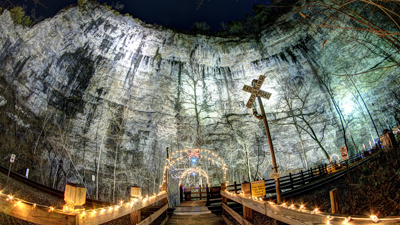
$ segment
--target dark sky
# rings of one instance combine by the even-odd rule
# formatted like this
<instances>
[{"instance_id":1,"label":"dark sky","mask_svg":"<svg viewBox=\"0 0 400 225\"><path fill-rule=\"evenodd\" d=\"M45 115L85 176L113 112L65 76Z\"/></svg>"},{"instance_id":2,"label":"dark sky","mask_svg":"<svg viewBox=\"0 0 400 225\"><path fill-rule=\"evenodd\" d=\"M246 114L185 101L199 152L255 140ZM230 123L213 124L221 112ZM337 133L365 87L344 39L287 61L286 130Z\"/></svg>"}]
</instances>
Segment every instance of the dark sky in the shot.
<instances>
[{"instance_id":1,"label":"dark sky","mask_svg":"<svg viewBox=\"0 0 400 225\"><path fill-rule=\"evenodd\" d=\"M182 30L188 30L194 22L206 22L210 25L211 29L215 31L221 28L220 21L230 21L240 19L244 13L252 13L252 6L255 4L266 4L268 0L205 0L201 7L197 9L198 4L197 0L119 0L119 4L124 4L124 8L119 11L123 14L128 13L134 17L151 24L157 23ZM72 4L76 4L78 0L40 0L40 2L48 8L44 8L36 3L36 8L33 0L17 0L13 2L20 5L25 5L27 8L27 14L30 14L32 7L36 9L36 17L42 15L46 17L51 17L64 7ZM111 1L99 0L100 3L106 2L110 5L118 2L118 0Z\"/></svg>"}]
</instances>

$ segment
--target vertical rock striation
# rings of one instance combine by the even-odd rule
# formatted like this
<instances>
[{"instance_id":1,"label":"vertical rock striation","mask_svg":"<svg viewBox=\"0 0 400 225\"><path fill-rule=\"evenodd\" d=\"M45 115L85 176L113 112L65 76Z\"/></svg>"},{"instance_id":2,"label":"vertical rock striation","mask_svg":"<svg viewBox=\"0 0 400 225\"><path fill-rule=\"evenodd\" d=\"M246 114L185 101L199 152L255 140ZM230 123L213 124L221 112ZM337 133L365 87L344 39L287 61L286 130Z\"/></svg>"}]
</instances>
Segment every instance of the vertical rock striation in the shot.
<instances>
[{"instance_id":1,"label":"vertical rock striation","mask_svg":"<svg viewBox=\"0 0 400 225\"><path fill-rule=\"evenodd\" d=\"M270 100L264 100L280 170L288 172L304 168L306 159L309 166L328 162L320 148L305 132L301 133L304 146L304 155L295 127L291 124L288 109L283 106L282 78L289 77L297 82L311 82L316 76L331 73L351 73L364 67L370 68L385 57L367 52L352 52L353 46L345 41L345 33L337 31L326 34L318 30L311 30L306 25L290 26L290 21L281 21L277 25L263 30L260 41L250 38L226 38L187 35L151 25L143 26L129 17L114 14L105 7L94 3L88 3L85 8L71 7L61 11L54 17L29 28L14 24L7 10L0 17L0 67L1 71L0 104L2 120L2 132L10 137L18 132L25 135L27 146L6 145L2 142L5 150L1 152L1 157L6 157L13 151L17 151L21 160L17 168L34 167L33 177L41 182L60 188L68 181L85 183L91 195L95 194L96 185L90 178L94 174L99 184L99 197L107 200L114 188L113 183L115 174L116 190L122 197L128 185L138 184L148 193L156 192L161 181L166 147L175 150L199 146L214 151L228 163L228 180L239 180L245 172L245 148L249 153L253 164L251 169L255 180L266 176L271 172L269 150L262 122L257 121L245 106L250 95L241 89L260 75L267 76L262 89L273 94ZM372 127L348 79L334 76L332 81L335 97L344 113L357 147L371 139ZM318 135L324 135L322 142L329 154L337 153L344 144L341 125L330 98L323 86L316 84L309 98L318 111L308 113L320 113L319 119L313 122ZM390 71L377 82L371 82L380 75L359 77L355 79L378 124L379 131L386 127L385 121L394 124L393 113L382 109L384 105L393 103L390 96L394 82L400 78ZM221 181L221 175L216 171L212 178L214 186ZM363 58L359 67L349 67L348 63ZM329 40L323 49L321 44L325 39ZM19 125L12 125L12 121L19 121ZM16 131L11 133L10 127L14 127Z\"/></svg>"}]
</instances>

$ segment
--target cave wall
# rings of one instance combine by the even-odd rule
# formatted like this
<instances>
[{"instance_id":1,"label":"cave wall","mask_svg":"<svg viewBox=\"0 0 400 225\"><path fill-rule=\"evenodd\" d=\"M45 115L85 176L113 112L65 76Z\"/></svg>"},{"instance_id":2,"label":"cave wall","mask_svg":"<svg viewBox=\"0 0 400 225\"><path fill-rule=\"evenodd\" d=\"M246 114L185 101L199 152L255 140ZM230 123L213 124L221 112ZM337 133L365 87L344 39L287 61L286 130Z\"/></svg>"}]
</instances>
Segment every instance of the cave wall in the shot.
<instances>
[{"instance_id":1,"label":"cave wall","mask_svg":"<svg viewBox=\"0 0 400 225\"><path fill-rule=\"evenodd\" d=\"M347 41L354 33L339 31L327 33L307 25L291 26L290 19L281 21L274 26L266 28L258 38L226 38L186 35L159 26L143 25L128 16L116 15L105 7L91 2L84 7L70 7L30 28L14 25L7 10L0 17L0 48L2 132L23 141L18 145L2 139L3 149L0 156L5 160L13 151L20 157L16 169L31 168L33 178L62 189L65 182L82 182L89 188L89 194L94 194L95 184L90 178L99 170L100 197L106 198L112 189L115 165L117 189L124 194L128 185L140 185L151 194L157 188L161 180L167 146L173 151L194 147L198 141L202 148L214 150L229 164L228 180L240 180L245 173L245 147L251 154L253 176L261 154L264 160L260 163L258 176L266 178L271 171L269 149L262 122L255 119L245 105L251 94L242 91L242 87L261 75L267 76L261 89L272 93L271 99L263 101L270 123L270 127L278 164L283 174L306 167L294 125L281 125L288 122L287 110L282 107L281 81L284 76L307 82L313 80L315 75L333 73L338 74L349 73L372 67L383 60L385 56L374 54ZM391 70L378 80L380 73L357 76L354 79L377 122L379 133L389 125L395 125L394 112L386 107L393 103L392 90L398 90L396 70ZM375 131L347 77L332 76L332 84L337 101L343 111L357 147L368 143ZM313 125L318 132L325 128L323 143L329 154L337 153L344 144L340 122L328 95L321 85L315 85L310 99L322 113L320 119ZM304 144L308 166L327 162L326 158L312 139L303 133ZM201 130L197 139L195 111L191 102L194 96L193 81L197 81L196 94L204 109L199 115ZM213 181L216 186L221 178L218 174ZM380 43L373 37L365 37L375 43Z\"/></svg>"}]
</instances>

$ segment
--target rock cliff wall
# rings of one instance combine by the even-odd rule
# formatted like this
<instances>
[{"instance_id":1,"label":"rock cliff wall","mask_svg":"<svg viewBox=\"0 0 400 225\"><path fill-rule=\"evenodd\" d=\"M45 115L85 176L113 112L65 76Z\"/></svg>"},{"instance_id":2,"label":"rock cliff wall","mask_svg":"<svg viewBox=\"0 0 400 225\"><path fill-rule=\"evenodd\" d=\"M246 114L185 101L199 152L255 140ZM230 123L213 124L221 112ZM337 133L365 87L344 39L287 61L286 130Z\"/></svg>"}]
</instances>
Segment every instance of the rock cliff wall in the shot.
<instances>
[{"instance_id":1,"label":"rock cliff wall","mask_svg":"<svg viewBox=\"0 0 400 225\"><path fill-rule=\"evenodd\" d=\"M260 75L266 75L266 80L261 89L272 93L271 100L263 100L269 122L279 168L284 173L327 162L325 155L313 139L305 132L301 132L304 151L285 100L285 93L294 87L302 97L309 90L305 115L317 118L311 123L328 154L339 153L339 147L344 145L341 123L324 86L317 83L315 77L330 73L341 74L357 72L364 68L372 68L384 59L385 55L373 53L347 40L353 38L354 33L337 31L327 33L308 24L296 25L289 20L281 21L274 27L266 28L258 38L223 38L204 36L190 36L159 27L149 25L143 26L132 18L114 14L105 7L91 3L83 7L71 7L29 29L14 24L6 10L0 17L1 116L3 133L1 158L5 159L15 151L20 159L17 169L31 168L33 178L61 189L66 181L85 183L91 195L95 193L95 183L99 181L99 196L104 199L109 198L115 181L118 193L125 194L127 185L141 185L148 194L156 191L160 185L167 147L174 151L198 146L214 151L228 163L228 179L232 181L248 175L246 154L251 162L251 174L257 178L267 177L272 170L268 144L262 122L253 117L251 109L244 107L251 94L241 91L244 84L248 85ZM394 68L376 81L380 73L352 77L375 118L380 134L388 125L393 126L395 113L385 106L396 103L392 98L392 91L398 89L398 76ZM349 137L349 145L354 151L353 142L359 148L375 135L371 122L349 79L345 77L331 76L331 87L343 113L354 141ZM211 163L204 162L202 166L209 170L212 184L216 185L224 179ZM174 175L180 173L179 166L170 169ZM380 43L373 37L365 37L372 43ZM92 182L91 175L96 175L96 182Z\"/></svg>"}]
</instances>

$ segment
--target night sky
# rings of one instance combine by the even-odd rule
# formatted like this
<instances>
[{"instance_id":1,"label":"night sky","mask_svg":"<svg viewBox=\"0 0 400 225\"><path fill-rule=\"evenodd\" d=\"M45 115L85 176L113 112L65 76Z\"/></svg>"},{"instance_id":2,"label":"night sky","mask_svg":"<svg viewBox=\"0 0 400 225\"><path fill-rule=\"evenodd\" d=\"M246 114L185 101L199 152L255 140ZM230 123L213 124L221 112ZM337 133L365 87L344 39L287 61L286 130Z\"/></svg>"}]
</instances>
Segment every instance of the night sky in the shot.
<instances>
[{"instance_id":1,"label":"night sky","mask_svg":"<svg viewBox=\"0 0 400 225\"><path fill-rule=\"evenodd\" d=\"M220 22L225 22L240 19L246 13L252 13L252 6L255 4L267 4L268 0L204 0L203 5L198 9L198 4L197 0L120 0L119 3L124 5L124 9L120 10L121 14L130 13L134 18L138 18L147 23L164 25L182 30L189 30L192 24L196 22L206 22L210 25L211 30L215 31L221 28ZM27 14L31 14L32 7L36 9L36 17L43 16L47 18L53 16L63 8L72 4L76 4L78 0L40 0L40 4L46 5L47 9L37 3L35 8L34 0L18 0L13 2L21 6L25 6ZM100 3L106 2L110 5L119 1L109 1L99 0Z\"/></svg>"}]
</instances>

